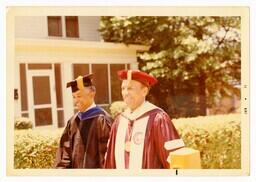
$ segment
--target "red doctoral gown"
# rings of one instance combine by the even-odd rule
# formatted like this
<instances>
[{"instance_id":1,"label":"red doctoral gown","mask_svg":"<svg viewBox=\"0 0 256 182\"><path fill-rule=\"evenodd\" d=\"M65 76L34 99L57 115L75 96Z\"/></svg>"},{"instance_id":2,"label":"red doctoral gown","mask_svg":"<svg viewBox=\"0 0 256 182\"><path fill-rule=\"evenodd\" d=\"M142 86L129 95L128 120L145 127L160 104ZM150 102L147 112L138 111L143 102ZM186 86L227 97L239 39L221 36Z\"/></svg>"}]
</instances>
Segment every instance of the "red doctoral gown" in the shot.
<instances>
[{"instance_id":1,"label":"red doctoral gown","mask_svg":"<svg viewBox=\"0 0 256 182\"><path fill-rule=\"evenodd\" d=\"M184 147L184 143L180 138L171 120L166 112L152 104L146 101L143 105L136 109L132 114L129 109L128 109L117 117L112 126L108 146L107 152L105 157L105 161L104 168L131 169L154 169L169 168L169 164L167 160L169 152L175 150L179 148ZM127 142L131 144L127 148Z\"/></svg>"}]
</instances>

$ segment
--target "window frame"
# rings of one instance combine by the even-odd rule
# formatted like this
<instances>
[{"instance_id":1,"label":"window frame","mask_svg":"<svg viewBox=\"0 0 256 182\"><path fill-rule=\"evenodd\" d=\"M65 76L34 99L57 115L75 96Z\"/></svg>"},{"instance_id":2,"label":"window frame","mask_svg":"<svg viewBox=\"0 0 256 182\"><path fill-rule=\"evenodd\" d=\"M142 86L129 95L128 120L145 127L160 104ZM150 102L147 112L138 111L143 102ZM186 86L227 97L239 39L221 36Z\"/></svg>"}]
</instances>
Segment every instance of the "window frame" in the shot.
<instances>
[{"instance_id":1,"label":"window frame","mask_svg":"<svg viewBox=\"0 0 256 182\"><path fill-rule=\"evenodd\" d=\"M64 17L65 21L64 20L65 24L65 37L70 38L79 38L79 20L78 16L66 16ZM74 26L76 33L75 31L74 36L68 36L68 25L67 21L72 21L73 24L75 21L75 26Z\"/></svg>"},{"instance_id":2,"label":"window frame","mask_svg":"<svg viewBox=\"0 0 256 182\"><path fill-rule=\"evenodd\" d=\"M47 33L48 37L53 38L63 38L74 39L78 39L80 35L79 28L79 17L77 16L47 16L47 28L48 32ZM60 22L59 20L60 26L59 24L60 29L60 33L57 35L50 35L49 32L50 27L49 24L49 19L51 19L52 18L60 18ZM67 36L67 26L66 19L71 17L75 17L73 18L75 19L77 23L76 28L76 36Z\"/></svg>"},{"instance_id":3,"label":"window frame","mask_svg":"<svg viewBox=\"0 0 256 182\"><path fill-rule=\"evenodd\" d=\"M48 32L47 32L49 37L63 37L63 33L62 20L62 16L47 16L47 28ZM51 28L50 24L49 26L50 20L57 19L58 17L59 20L58 21L59 25L58 25L60 29L57 35L50 35L50 26Z\"/></svg>"}]
</instances>

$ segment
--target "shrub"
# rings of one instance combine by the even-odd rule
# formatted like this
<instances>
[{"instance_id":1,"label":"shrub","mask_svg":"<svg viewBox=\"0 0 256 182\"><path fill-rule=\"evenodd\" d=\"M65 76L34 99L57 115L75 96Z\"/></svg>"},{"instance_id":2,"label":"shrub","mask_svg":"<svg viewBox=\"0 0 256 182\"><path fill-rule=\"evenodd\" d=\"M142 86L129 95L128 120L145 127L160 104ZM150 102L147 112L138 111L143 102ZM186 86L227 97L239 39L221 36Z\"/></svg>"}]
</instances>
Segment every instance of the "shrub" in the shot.
<instances>
[{"instance_id":1,"label":"shrub","mask_svg":"<svg viewBox=\"0 0 256 182\"><path fill-rule=\"evenodd\" d=\"M32 122L29 118L23 117L19 117L21 118L17 118L15 119L14 128L17 129L31 129L33 125L32 126Z\"/></svg>"},{"instance_id":2,"label":"shrub","mask_svg":"<svg viewBox=\"0 0 256 182\"><path fill-rule=\"evenodd\" d=\"M231 114L227 115L222 115L202 117L190 118L184 118L172 120L178 131L186 146L199 150L201 155L201 162L202 168L211 169L237 169L241 168L241 135L240 118L240 114Z\"/></svg>"},{"instance_id":3,"label":"shrub","mask_svg":"<svg viewBox=\"0 0 256 182\"><path fill-rule=\"evenodd\" d=\"M34 130L28 129L30 130L16 130L15 133L14 157L14 168L52 168L54 163L56 152L58 145L60 136L63 130L64 129L58 129L56 132L56 129L32 129Z\"/></svg>"},{"instance_id":4,"label":"shrub","mask_svg":"<svg viewBox=\"0 0 256 182\"><path fill-rule=\"evenodd\" d=\"M208 116L204 117L186 118L174 119L173 122L188 148L189 147L199 150L201 154L201 160L202 168L207 169L237 169L241 168L241 141L240 118L240 114L229 114L231 115ZM58 146L59 139L63 129L36 129L30 130L16 130L15 133L14 158L14 168L52 168L54 163L56 151Z\"/></svg>"},{"instance_id":5,"label":"shrub","mask_svg":"<svg viewBox=\"0 0 256 182\"><path fill-rule=\"evenodd\" d=\"M125 103L122 101L118 101L114 102L111 104L109 110L110 108L110 113L112 117L113 118L114 118L119 114L123 112L127 107Z\"/></svg>"}]
</instances>

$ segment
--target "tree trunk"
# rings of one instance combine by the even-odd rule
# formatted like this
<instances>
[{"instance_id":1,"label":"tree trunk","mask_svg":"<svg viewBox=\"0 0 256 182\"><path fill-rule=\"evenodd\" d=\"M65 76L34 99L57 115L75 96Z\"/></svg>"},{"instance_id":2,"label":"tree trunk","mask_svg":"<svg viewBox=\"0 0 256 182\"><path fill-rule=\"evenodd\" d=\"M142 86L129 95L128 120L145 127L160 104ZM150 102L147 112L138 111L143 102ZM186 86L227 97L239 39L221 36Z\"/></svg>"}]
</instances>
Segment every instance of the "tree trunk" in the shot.
<instances>
[{"instance_id":1,"label":"tree trunk","mask_svg":"<svg viewBox=\"0 0 256 182\"><path fill-rule=\"evenodd\" d=\"M205 83L206 79L206 75L204 74L202 74L200 78L199 76L199 114L203 116L207 115L206 114L207 105L206 102L206 85Z\"/></svg>"}]
</instances>

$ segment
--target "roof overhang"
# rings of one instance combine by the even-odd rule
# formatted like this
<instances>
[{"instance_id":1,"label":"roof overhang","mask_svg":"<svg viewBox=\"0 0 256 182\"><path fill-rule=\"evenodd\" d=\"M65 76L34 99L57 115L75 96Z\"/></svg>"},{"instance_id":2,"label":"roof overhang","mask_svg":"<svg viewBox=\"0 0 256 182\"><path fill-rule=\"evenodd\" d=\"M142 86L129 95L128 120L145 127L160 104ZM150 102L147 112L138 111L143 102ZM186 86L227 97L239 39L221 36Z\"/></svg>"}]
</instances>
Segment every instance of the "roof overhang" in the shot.
<instances>
[{"instance_id":1,"label":"roof overhang","mask_svg":"<svg viewBox=\"0 0 256 182\"><path fill-rule=\"evenodd\" d=\"M44 48L55 49L53 48L61 49L59 48L68 49L97 49L103 49L122 50L141 51L145 51L149 50L149 46L139 45L132 44L126 45L122 43L101 42L91 41L78 40L70 39L57 39L53 38L43 39L36 39L20 38L16 38L16 42L15 42L17 51L18 50L24 48L24 47L33 49L33 48L37 47L38 48L40 47L46 49Z\"/></svg>"}]
</instances>

